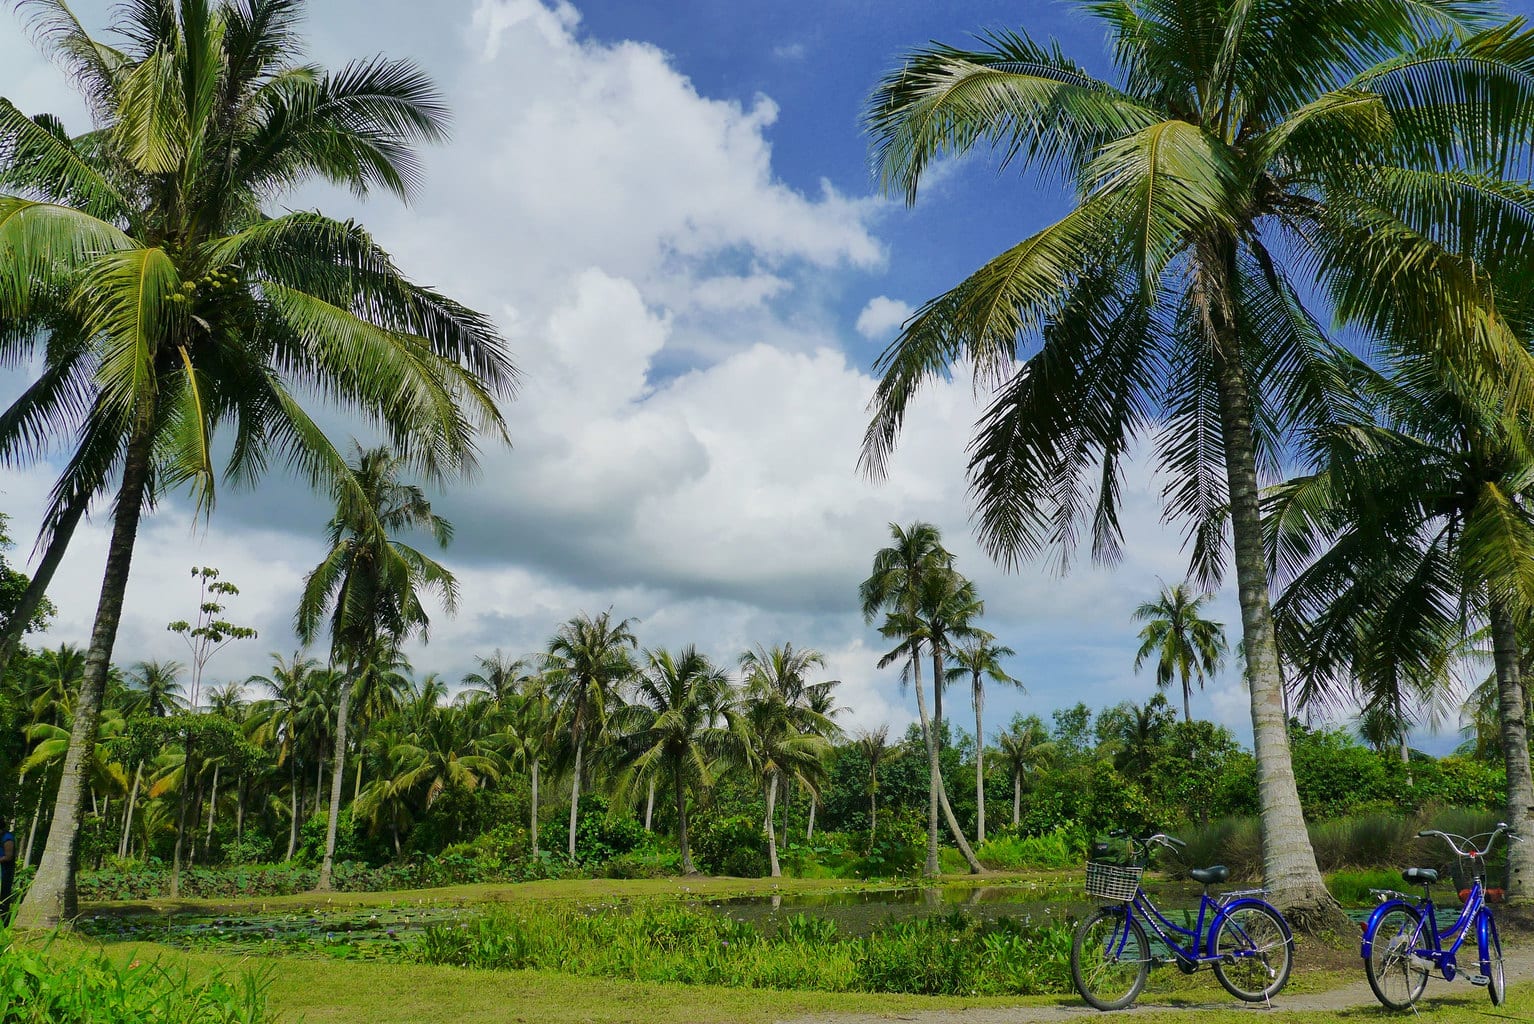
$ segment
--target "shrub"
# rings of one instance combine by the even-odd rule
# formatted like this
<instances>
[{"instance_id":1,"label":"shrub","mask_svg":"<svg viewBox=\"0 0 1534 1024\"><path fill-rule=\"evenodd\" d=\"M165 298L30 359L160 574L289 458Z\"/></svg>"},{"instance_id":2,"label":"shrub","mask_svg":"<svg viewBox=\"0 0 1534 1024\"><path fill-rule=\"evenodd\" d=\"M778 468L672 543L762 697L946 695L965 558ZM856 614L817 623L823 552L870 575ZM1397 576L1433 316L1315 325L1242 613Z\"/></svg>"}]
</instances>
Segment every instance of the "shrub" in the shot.
<instances>
[{"instance_id":1,"label":"shrub","mask_svg":"<svg viewBox=\"0 0 1534 1024\"><path fill-rule=\"evenodd\" d=\"M864 856L852 862L851 871L857 877L904 877L914 874L924 863L927 836L925 824L914 810L901 814L889 813L879 818L877 830Z\"/></svg>"},{"instance_id":2,"label":"shrub","mask_svg":"<svg viewBox=\"0 0 1534 1024\"><path fill-rule=\"evenodd\" d=\"M275 1019L266 1007L264 978L248 973L233 981L220 974L194 980L183 970L167 968L157 963L117 965L103 955L74 957L4 945L0 950L0 1024L216 1024L264 1024ZM0 931L0 945L6 941Z\"/></svg>"},{"instance_id":3,"label":"shrub","mask_svg":"<svg viewBox=\"0 0 1534 1024\"><path fill-rule=\"evenodd\" d=\"M989 868L995 870L1015 870L1023 868L1063 868L1079 866L1086 851L1079 831L1073 827L1062 827L1042 836L1025 836L1010 828L1001 830L991 836L976 851L977 857Z\"/></svg>"},{"instance_id":4,"label":"shrub","mask_svg":"<svg viewBox=\"0 0 1534 1024\"><path fill-rule=\"evenodd\" d=\"M710 874L737 877L760 877L768 873L769 867L766 845L767 839L760 821L750 816L738 815L705 822L699 827L693 840L693 854L700 867Z\"/></svg>"},{"instance_id":5,"label":"shrub","mask_svg":"<svg viewBox=\"0 0 1534 1024\"><path fill-rule=\"evenodd\" d=\"M646 836L641 824L630 814L611 811L605 799L599 794L582 796L577 820L576 841L576 861L580 864L598 864L633 851L641 845ZM542 849L565 852L568 848L568 817L556 816L540 824L539 837Z\"/></svg>"},{"instance_id":6,"label":"shrub","mask_svg":"<svg viewBox=\"0 0 1534 1024\"><path fill-rule=\"evenodd\" d=\"M1375 901L1370 889L1404 889L1400 871L1383 868L1371 868L1339 871L1326 876L1326 884L1333 897L1345 906L1372 906Z\"/></svg>"}]
</instances>

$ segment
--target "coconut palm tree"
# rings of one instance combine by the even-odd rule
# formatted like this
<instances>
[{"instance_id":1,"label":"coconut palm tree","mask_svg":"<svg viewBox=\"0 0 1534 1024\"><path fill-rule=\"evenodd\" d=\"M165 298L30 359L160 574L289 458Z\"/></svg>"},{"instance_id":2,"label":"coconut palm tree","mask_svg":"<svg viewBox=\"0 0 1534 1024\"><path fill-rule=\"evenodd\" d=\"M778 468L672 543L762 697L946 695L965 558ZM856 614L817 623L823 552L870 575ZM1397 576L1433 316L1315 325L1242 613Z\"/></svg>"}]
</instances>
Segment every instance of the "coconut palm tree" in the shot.
<instances>
[{"instance_id":1,"label":"coconut palm tree","mask_svg":"<svg viewBox=\"0 0 1534 1024\"><path fill-rule=\"evenodd\" d=\"M695 874L689 842L687 803L688 792L712 785L714 764L728 751L731 732L726 722L735 716L728 675L691 645L674 654L664 649L644 652L644 665L631 684L633 699L615 712L612 724L619 764L641 779L670 781L677 815L677 836L684 874Z\"/></svg>"},{"instance_id":2,"label":"coconut palm tree","mask_svg":"<svg viewBox=\"0 0 1534 1024\"><path fill-rule=\"evenodd\" d=\"M459 695L465 697L477 695L487 698L497 707L509 705L514 697L525 690L531 683L533 678L529 673L534 659L527 657L512 658L497 649L492 655L476 657L479 670L467 674L462 678L465 688Z\"/></svg>"},{"instance_id":3,"label":"coconut palm tree","mask_svg":"<svg viewBox=\"0 0 1534 1024\"><path fill-rule=\"evenodd\" d=\"M1133 614L1133 620L1146 623L1138 635L1141 642L1134 664L1135 672L1139 671L1148 658L1156 656L1156 686L1166 690L1175 680L1181 685L1185 721L1191 721L1191 689L1194 681L1202 689L1206 680L1220 670L1228 650L1223 624L1202 618L1201 612L1211 595L1193 596L1186 584L1180 583L1169 587L1163 585L1158 599L1138 606Z\"/></svg>"},{"instance_id":4,"label":"coconut palm tree","mask_svg":"<svg viewBox=\"0 0 1534 1024\"><path fill-rule=\"evenodd\" d=\"M568 834L568 856L573 861L576 855L577 819L585 751L605 730L607 714L618 689L635 672L631 653L638 647L630 618L613 622L610 609L596 616L581 614L565 623L547 643L546 658L551 696L563 728L567 731L573 753L573 761Z\"/></svg>"},{"instance_id":5,"label":"coconut palm tree","mask_svg":"<svg viewBox=\"0 0 1534 1024\"><path fill-rule=\"evenodd\" d=\"M276 767L280 768L285 762L289 770L290 790L290 832L285 860L291 860L296 850L301 797L298 769L304 750L306 707L310 693L318 689L317 680L325 671L316 659L305 657L298 651L288 658L272 652L273 668L269 675L253 675L246 683L265 689L269 696L257 704L255 715L259 723L252 732L253 742L275 752Z\"/></svg>"},{"instance_id":6,"label":"coconut palm tree","mask_svg":"<svg viewBox=\"0 0 1534 1024\"><path fill-rule=\"evenodd\" d=\"M175 661L140 661L128 672L126 679L129 691L125 711L134 716L143 715L160 719L187 708L186 690L180 681L182 665Z\"/></svg>"},{"instance_id":7,"label":"coconut palm tree","mask_svg":"<svg viewBox=\"0 0 1534 1024\"><path fill-rule=\"evenodd\" d=\"M228 453L225 477L248 483L272 463L288 464L319 486L345 483L346 465L297 396L325 396L380 427L423 470L440 477L474 466L478 430L505 436L496 395L509 395L515 374L488 319L406 279L360 226L307 211L267 215L280 195L315 180L408 197L420 176L413 149L442 137L446 112L428 79L411 63L375 57L332 73L302 62L297 24L304 5L292 0L133 0L116 11L117 46L93 39L61 0L25 0L20 4L43 51L64 67L87 101L93 129L73 139L55 117L29 117L0 100L0 347L14 364L41 356L42 374L9 408L0 424L0 456L14 463L40 458L43 437L74 436L74 450L52 494L41 541L46 549L82 503L116 489L103 583L46 853L15 922L22 928L50 927L76 916L75 873L87 751L92 748L140 519L157 491L190 484L199 513L213 506L219 451Z\"/></svg>"},{"instance_id":8,"label":"coconut palm tree","mask_svg":"<svg viewBox=\"0 0 1534 1024\"><path fill-rule=\"evenodd\" d=\"M984 689L986 680L1025 691L1023 683L1006 672L1002 664L1003 660L1015 656L1016 652L1009 647L994 643L994 635L976 628L951 652L956 664L946 672L950 683L961 682L966 676L970 680L976 727L976 790L977 806L976 843L985 843L986 827L984 784L984 738L983 721Z\"/></svg>"},{"instance_id":9,"label":"coconut palm tree","mask_svg":"<svg viewBox=\"0 0 1534 1024\"><path fill-rule=\"evenodd\" d=\"M827 717L813 710L802 700L799 686L808 667L822 662L817 651L794 651L789 644L770 649L758 648L743 655L740 661L745 678L739 711L731 717L733 759L749 767L763 786L766 806L764 826L767 836L771 877L782 876L778 857L775 807L780 788L790 780L813 791L818 785L830 747L825 737L836 729Z\"/></svg>"},{"instance_id":10,"label":"coconut palm tree","mask_svg":"<svg viewBox=\"0 0 1534 1024\"><path fill-rule=\"evenodd\" d=\"M1122 461L1149 434L1167 480L1166 512L1188 522L1198 584L1212 590L1225 567L1227 535L1239 588L1260 795L1265 877L1277 904L1305 923L1343 924L1316 866L1293 779L1262 548L1259 472L1281 462L1289 429L1333 416L1334 394L1320 355L1332 347L1320 324L1352 324L1385 351L1429 349L1445 363L1495 365L1514 400L1527 407L1534 388L1534 360L1511 328L1478 261L1490 254L1524 264L1529 221L1520 214L1487 220L1489 230L1463 234L1462 215L1522 204L1516 184L1534 143L1534 87L1523 75L1529 36L1522 26L1501 27L1498 3L1404 0L1244 0L1228 3L1082 3L1108 32L1113 72L1107 79L1021 32L994 32L971 50L935 44L909 52L877 86L866 113L882 187L913 202L930 164L983 147L995 147L1003 162L1070 185L1073 207L916 311L883 355L862 462L872 475L884 472L911 401L922 385L962 362L993 396L971 446L970 473L981 545L1008 568L1053 546L1067 559L1084 527L1100 561L1118 557Z\"/></svg>"},{"instance_id":11,"label":"coconut palm tree","mask_svg":"<svg viewBox=\"0 0 1534 1024\"><path fill-rule=\"evenodd\" d=\"M1528 711L1517 623L1534 609L1534 517L1527 505L1534 492L1534 438L1527 415L1509 413L1505 403L1461 382L1444 380L1442 368L1425 359L1400 358L1387 374L1354 359L1339 360L1339 372L1352 382L1361 402L1359 420L1316 435L1312 446L1317 470L1273 489L1269 496L1272 558L1286 586L1274 609L1282 625L1294 635L1302 700L1333 700L1356 694L1375 715L1386 717L1405 750L1405 729L1413 716L1445 717L1454 696L1456 671L1485 625L1490 630L1507 788L1507 821L1522 833L1534 833L1534 785L1529 762ZM1509 900L1534 899L1534 843L1510 844Z\"/></svg>"},{"instance_id":12,"label":"coconut palm tree","mask_svg":"<svg viewBox=\"0 0 1534 1024\"><path fill-rule=\"evenodd\" d=\"M1009 728L997 736L998 757L1013 783L1012 827L1016 828L1020 822L1022 783L1027 774L1052 760L1055 748L1043 723L1035 715L1025 718L1015 717Z\"/></svg>"},{"instance_id":13,"label":"coconut palm tree","mask_svg":"<svg viewBox=\"0 0 1534 1024\"><path fill-rule=\"evenodd\" d=\"M876 729L861 732L854 738L854 746L866 762L868 773L866 791L869 797L869 834L866 854L871 854L876 835L877 823L878 770L881 763L888 763L903 755L904 747L899 744L889 744L889 726L883 725Z\"/></svg>"},{"instance_id":14,"label":"coconut palm tree","mask_svg":"<svg viewBox=\"0 0 1534 1024\"><path fill-rule=\"evenodd\" d=\"M903 643L880 662L881 668L903 657L906 661L902 678L910 681L915 689L920 720L929 763L928 843L925 872L931 878L940 874L938 851L938 823L940 808L961 850L976 873L981 870L949 807L941 773L934 723L930 720L921 679L921 646L928 641L928 624L922 616L922 607L934 605L951 586L953 556L942 545L939 530L930 523L918 522L906 527L890 523L892 544L876 552L871 573L860 586L859 595L865 622L872 622L881 610L887 613L880 632Z\"/></svg>"},{"instance_id":15,"label":"coconut palm tree","mask_svg":"<svg viewBox=\"0 0 1534 1024\"><path fill-rule=\"evenodd\" d=\"M323 625L329 629L331 662L344 664L336 718L325 854L316 886L322 891L329 889L342 790L351 700L360 681L379 678L394 660L399 646L412 636L426 637L431 623L421 599L426 592L435 592L450 615L456 610L457 580L445 567L397 536L412 530L424 531L441 547L446 547L452 536L451 524L434 512L421 487L399 480L405 461L386 446L366 450L355 444L349 484L335 488L336 511L327 528L329 549L323 561L307 576L295 619L297 634L306 645L316 639Z\"/></svg>"}]
</instances>

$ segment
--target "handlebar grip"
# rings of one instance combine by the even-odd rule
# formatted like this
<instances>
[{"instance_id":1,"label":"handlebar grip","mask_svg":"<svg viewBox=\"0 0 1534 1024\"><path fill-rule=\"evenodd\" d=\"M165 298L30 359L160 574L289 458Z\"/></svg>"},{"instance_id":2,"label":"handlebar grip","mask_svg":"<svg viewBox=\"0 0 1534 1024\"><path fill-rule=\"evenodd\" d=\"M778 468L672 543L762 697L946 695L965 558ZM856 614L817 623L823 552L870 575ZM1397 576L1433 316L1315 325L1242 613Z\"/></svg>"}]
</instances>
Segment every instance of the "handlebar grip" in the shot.
<instances>
[{"instance_id":1,"label":"handlebar grip","mask_svg":"<svg viewBox=\"0 0 1534 1024\"><path fill-rule=\"evenodd\" d=\"M1164 835L1164 838L1179 848L1186 848L1187 844L1186 842L1175 837Z\"/></svg>"},{"instance_id":2,"label":"handlebar grip","mask_svg":"<svg viewBox=\"0 0 1534 1024\"><path fill-rule=\"evenodd\" d=\"M1440 833L1429 831L1419 831L1416 836L1416 838L1430 838Z\"/></svg>"}]
</instances>

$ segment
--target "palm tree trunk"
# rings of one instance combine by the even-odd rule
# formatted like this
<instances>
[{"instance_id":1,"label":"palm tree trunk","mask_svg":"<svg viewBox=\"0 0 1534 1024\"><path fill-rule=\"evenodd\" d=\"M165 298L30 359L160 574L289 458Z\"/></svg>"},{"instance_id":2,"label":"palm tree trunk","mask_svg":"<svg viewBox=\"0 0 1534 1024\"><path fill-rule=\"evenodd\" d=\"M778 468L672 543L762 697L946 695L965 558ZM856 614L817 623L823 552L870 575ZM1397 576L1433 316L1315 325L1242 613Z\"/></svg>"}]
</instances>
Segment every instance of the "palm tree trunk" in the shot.
<instances>
[{"instance_id":1,"label":"palm tree trunk","mask_svg":"<svg viewBox=\"0 0 1534 1024\"><path fill-rule=\"evenodd\" d=\"M343 787L347 736L352 684L352 666L349 660L342 680L331 776L331 788L327 820L325 850L316 886L317 891L330 891L339 814Z\"/></svg>"},{"instance_id":2,"label":"palm tree trunk","mask_svg":"<svg viewBox=\"0 0 1534 1024\"><path fill-rule=\"evenodd\" d=\"M29 825L27 842L22 861L22 866L29 866L32 860L32 855L39 821L43 815L44 795L46 791L46 785L40 785L37 803ZM41 782L46 783L46 773Z\"/></svg>"},{"instance_id":3,"label":"palm tree trunk","mask_svg":"<svg viewBox=\"0 0 1534 1024\"><path fill-rule=\"evenodd\" d=\"M655 781L653 777L649 780L644 822L644 831L648 832L652 831L652 820L655 792Z\"/></svg>"},{"instance_id":4,"label":"palm tree trunk","mask_svg":"<svg viewBox=\"0 0 1534 1024\"><path fill-rule=\"evenodd\" d=\"M298 829L299 803L301 794L298 781L296 757L290 754L290 777L291 789L290 812L290 836L285 860L291 861L295 855Z\"/></svg>"},{"instance_id":5,"label":"palm tree trunk","mask_svg":"<svg viewBox=\"0 0 1534 1024\"><path fill-rule=\"evenodd\" d=\"M685 786L681 773L679 770L675 775L674 787L678 820L678 840L682 861L682 870L684 875L691 875L696 873L691 856L689 841ZM651 792L653 796L653 779Z\"/></svg>"},{"instance_id":6,"label":"palm tree trunk","mask_svg":"<svg viewBox=\"0 0 1534 1024\"><path fill-rule=\"evenodd\" d=\"M986 835L984 776L983 706L984 694L981 673L977 671L973 677L973 700L975 712L976 732L976 786L977 808L976 845L984 844Z\"/></svg>"},{"instance_id":7,"label":"palm tree trunk","mask_svg":"<svg viewBox=\"0 0 1534 1024\"><path fill-rule=\"evenodd\" d=\"M242 777L237 784L236 819L236 843L243 840L243 822L247 784L246 779Z\"/></svg>"},{"instance_id":8,"label":"palm tree trunk","mask_svg":"<svg viewBox=\"0 0 1534 1024\"><path fill-rule=\"evenodd\" d=\"M78 913L76 873L87 776L95 745L102 702L131 566L134 544L146 493L153 442L153 410L141 400L124 463L122 482L114 509L113 526L93 630L76 704L69 746L42 861L12 924L18 930L51 929L71 921Z\"/></svg>"},{"instance_id":9,"label":"palm tree trunk","mask_svg":"<svg viewBox=\"0 0 1534 1024\"><path fill-rule=\"evenodd\" d=\"M940 806L949 829L955 841L969 866L972 873L982 873L984 869L969 844L951 808L942 776L938 752L934 744L933 761L932 766ZM932 644L933 671L935 683L935 691L940 689L940 682L944 677L944 664L942 644Z\"/></svg>"},{"instance_id":10,"label":"palm tree trunk","mask_svg":"<svg viewBox=\"0 0 1534 1024\"><path fill-rule=\"evenodd\" d=\"M127 857L129 841L137 797L142 778L143 760L140 759L136 768L133 782L130 791L124 823L118 851L118 856L123 858Z\"/></svg>"},{"instance_id":11,"label":"palm tree trunk","mask_svg":"<svg viewBox=\"0 0 1534 1024\"><path fill-rule=\"evenodd\" d=\"M1507 822L1526 842L1508 842L1509 876L1506 894L1508 901L1526 903L1534 899L1534 779L1531 774L1525 692L1518 664L1518 642L1515 621L1504 602L1493 595L1490 606L1507 790Z\"/></svg>"},{"instance_id":12,"label":"palm tree trunk","mask_svg":"<svg viewBox=\"0 0 1534 1024\"><path fill-rule=\"evenodd\" d=\"M534 758L531 768L530 832L532 857L536 859L539 854L538 819L539 785L539 762Z\"/></svg>"},{"instance_id":13,"label":"palm tree trunk","mask_svg":"<svg viewBox=\"0 0 1534 1024\"><path fill-rule=\"evenodd\" d=\"M66 551L78 522L88 507L89 495L73 497L63 508L43 557L17 605L12 611L0 636L0 679L5 678L11 659L20 646L20 641L43 599L59 564Z\"/></svg>"},{"instance_id":14,"label":"palm tree trunk","mask_svg":"<svg viewBox=\"0 0 1534 1024\"><path fill-rule=\"evenodd\" d=\"M221 765L216 763L212 781L209 803L209 812L206 833L205 846L211 850L211 840L215 822L219 777Z\"/></svg>"},{"instance_id":15,"label":"palm tree trunk","mask_svg":"<svg viewBox=\"0 0 1534 1024\"><path fill-rule=\"evenodd\" d=\"M1238 584L1253 730L1264 863L1264 881L1273 891L1273 902L1294 922L1307 930L1345 932L1348 921L1324 886L1306 826L1293 771L1268 585L1268 569L1263 540L1250 387L1228 305L1234 245L1225 248L1203 268L1218 275L1210 282L1219 294L1202 296L1216 333L1216 374L1230 506L1235 571Z\"/></svg>"},{"instance_id":16,"label":"palm tree trunk","mask_svg":"<svg viewBox=\"0 0 1534 1024\"><path fill-rule=\"evenodd\" d=\"M774 772L769 775L766 799L766 827L768 842L770 876L776 878L781 876L781 870L777 850L775 824L775 805L778 786L778 774Z\"/></svg>"},{"instance_id":17,"label":"palm tree trunk","mask_svg":"<svg viewBox=\"0 0 1534 1024\"><path fill-rule=\"evenodd\" d=\"M1012 825L1015 830L1020 823L1021 784L1021 772L1016 770L1013 774L1013 784L1014 794L1012 820Z\"/></svg>"},{"instance_id":18,"label":"palm tree trunk","mask_svg":"<svg viewBox=\"0 0 1534 1024\"><path fill-rule=\"evenodd\" d=\"M806 838L807 843L812 838L815 822L816 810L818 801L815 792L811 790L810 795L810 803L807 823Z\"/></svg>"},{"instance_id":19,"label":"palm tree trunk","mask_svg":"<svg viewBox=\"0 0 1534 1024\"><path fill-rule=\"evenodd\" d=\"M359 755L356 760L354 784L353 802L354 806L360 798L365 762L363 755L363 737L359 731L358 741L359 749Z\"/></svg>"},{"instance_id":20,"label":"palm tree trunk","mask_svg":"<svg viewBox=\"0 0 1534 1024\"><path fill-rule=\"evenodd\" d=\"M920 642L913 640L911 644L911 667L913 688L916 694L923 739L929 763L928 828L926 857L923 874L934 879L940 875L938 828L939 813L937 792L940 784L940 769L930 721L929 721L921 675Z\"/></svg>"},{"instance_id":21,"label":"palm tree trunk","mask_svg":"<svg viewBox=\"0 0 1534 1024\"><path fill-rule=\"evenodd\" d=\"M1185 723L1191 723L1191 688L1189 679L1184 676L1182 683ZM1282 693L1282 681L1280 681L1280 688Z\"/></svg>"},{"instance_id":22,"label":"palm tree trunk","mask_svg":"<svg viewBox=\"0 0 1534 1024\"><path fill-rule=\"evenodd\" d=\"M865 856L871 855L872 849L876 838L877 818L877 784L876 775L871 774L869 794L870 802L869 835L868 844Z\"/></svg>"},{"instance_id":23,"label":"palm tree trunk","mask_svg":"<svg viewBox=\"0 0 1534 1024\"><path fill-rule=\"evenodd\" d=\"M578 806L581 781L581 773L583 765L583 738L577 740L572 780L568 835L568 858L573 862L576 856Z\"/></svg>"}]
</instances>

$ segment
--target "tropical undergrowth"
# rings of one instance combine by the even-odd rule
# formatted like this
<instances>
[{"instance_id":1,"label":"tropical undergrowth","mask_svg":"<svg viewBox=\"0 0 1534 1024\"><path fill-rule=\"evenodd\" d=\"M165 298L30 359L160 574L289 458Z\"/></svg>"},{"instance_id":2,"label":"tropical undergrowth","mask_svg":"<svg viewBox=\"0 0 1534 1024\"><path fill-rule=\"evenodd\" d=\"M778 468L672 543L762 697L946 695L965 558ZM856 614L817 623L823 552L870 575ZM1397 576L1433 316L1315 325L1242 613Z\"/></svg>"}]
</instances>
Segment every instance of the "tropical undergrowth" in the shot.
<instances>
[{"instance_id":1,"label":"tropical undergrowth","mask_svg":"<svg viewBox=\"0 0 1534 1024\"><path fill-rule=\"evenodd\" d=\"M472 921L432 925L412 950L422 962L488 969L548 969L584 976L652 982L843 992L878 992L941 995L1062 994L1070 989L1068 962L1073 925L1060 920L1039 925L1017 920L980 921L958 913L887 923L867 935L847 935L829 920L796 914L773 930L690 907L638 906L627 912L537 907L494 910Z\"/></svg>"},{"instance_id":2,"label":"tropical undergrowth","mask_svg":"<svg viewBox=\"0 0 1534 1024\"><path fill-rule=\"evenodd\" d=\"M10 944L0 931L0 1024L267 1024L276 1018L267 1008L265 979L254 973L193 978L185 970L153 962L116 963L104 955L27 948Z\"/></svg>"}]
</instances>

